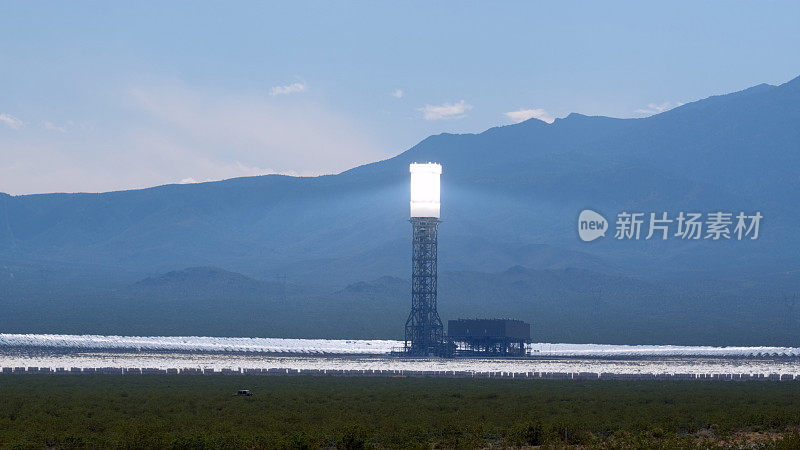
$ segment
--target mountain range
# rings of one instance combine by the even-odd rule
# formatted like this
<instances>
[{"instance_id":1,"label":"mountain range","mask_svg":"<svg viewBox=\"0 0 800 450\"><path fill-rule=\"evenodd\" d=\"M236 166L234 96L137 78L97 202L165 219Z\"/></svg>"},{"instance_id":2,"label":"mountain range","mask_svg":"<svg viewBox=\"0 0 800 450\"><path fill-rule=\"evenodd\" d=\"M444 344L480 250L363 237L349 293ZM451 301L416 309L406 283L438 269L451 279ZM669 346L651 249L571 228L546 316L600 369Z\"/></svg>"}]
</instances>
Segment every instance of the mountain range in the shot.
<instances>
[{"instance_id":1,"label":"mountain range","mask_svg":"<svg viewBox=\"0 0 800 450\"><path fill-rule=\"evenodd\" d=\"M607 292L617 279L619 294L605 300L601 309L632 319L630 329L643 328L638 341L647 341L647 330L688 323L687 298L694 299L692 322L714 327L713 315L729 317L718 323L763 323L780 319L797 287L794 277L800 267L800 235L795 232L800 215L800 77L778 86L761 84L735 93L711 97L642 119L620 119L573 114L549 124L535 119L474 134L435 134L395 157L332 175L316 177L261 176L118 192L0 196L0 299L9 311L24 311L25 298L51 305L74 304L110 291L118 310L97 306L111 316L135 309L136 299L186 298L169 290L188 282L162 278L190 267L212 267L206 274L212 280L219 269L228 275L206 292L230 292L219 298L196 291L190 297L208 303L202 308L184 310L185 320L202 330L203 317L236 298L262 301L277 273L298 289L297 314L317 315L303 307L333 314L377 285L373 300L405 312L408 294L407 280L410 260L410 227L408 221L408 163L434 161L443 164L439 259L442 314L509 314L525 310L547 333L541 338L617 341L612 326L588 336L560 333L574 316L556 313L587 302L593 295L564 292L562 283L590 286L593 280ZM604 238L588 243L577 238L577 216L583 208L600 212L613 226L618 212L667 213L674 218L678 212L759 212L764 216L757 240L616 240L611 229ZM342 328L321 327L330 335L379 336L366 321L355 319ZM515 285L508 270L534 271L536 283ZM252 334L297 335L281 328L250 327ZM648 343L681 342L674 333L657 332ZM562 274L555 284L540 274ZM701 295L689 289L715 286ZM581 306L573 314L596 314Z\"/></svg>"}]
</instances>

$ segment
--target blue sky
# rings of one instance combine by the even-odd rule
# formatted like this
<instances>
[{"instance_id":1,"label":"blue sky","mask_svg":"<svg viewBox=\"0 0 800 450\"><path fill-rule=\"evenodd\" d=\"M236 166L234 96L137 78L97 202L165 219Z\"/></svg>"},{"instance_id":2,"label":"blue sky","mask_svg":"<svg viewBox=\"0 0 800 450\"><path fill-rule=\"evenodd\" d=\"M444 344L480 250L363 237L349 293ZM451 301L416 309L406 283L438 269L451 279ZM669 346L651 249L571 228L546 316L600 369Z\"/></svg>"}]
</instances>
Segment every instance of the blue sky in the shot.
<instances>
[{"instance_id":1,"label":"blue sky","mask_svg":"<svg viewBox=\"0 0 800 450\"><path fill-rule=\"evenodd\" d=\"M572 112L619 117L642 117L687 102L763 83L778 84L800 75L800 3L796 2L458 2L252 2L0 2L0 192L17 193L101 191L269 173L310 175L335 172L400 153L428 135L444 132L476 132L535 116L548 121Z\"/></svg>"}]
</instances>

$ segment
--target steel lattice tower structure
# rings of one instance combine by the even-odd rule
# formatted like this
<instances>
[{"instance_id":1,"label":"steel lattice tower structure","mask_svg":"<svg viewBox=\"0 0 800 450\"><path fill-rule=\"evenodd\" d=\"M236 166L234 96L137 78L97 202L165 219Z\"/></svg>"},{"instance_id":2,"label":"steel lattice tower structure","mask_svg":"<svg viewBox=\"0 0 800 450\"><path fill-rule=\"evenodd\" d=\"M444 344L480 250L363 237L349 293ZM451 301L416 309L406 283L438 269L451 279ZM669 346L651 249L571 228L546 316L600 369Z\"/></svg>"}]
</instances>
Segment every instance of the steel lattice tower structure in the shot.
<instances>
[{"instance_id":1,"label":"steel lattice tower structure","mask_svg":"<svg viewBox=\"0 0 800 450\"><path fill-rule=\"evenodd\" d=\"M411 221L413 229L412 252L412 307L405 326L405 338L406 352L412 355L419 356L440 355L443 350L444 336L443 325L437 310L437 239L439 219L434 217L412 217Z\"/></svg>"},{"instance_id":2,"label":"steel lattice tower structure","mask_svg":"<svg viewBox=\"0 0 800 450\"><path fill-rule=\"evenodd\" d=\"M412 308L405 325L405 352L412 356L421 356L442 355L446 353L443 325L437 310L437 284L438 230L440 210L439 191L439 179L441 172L441 165L433 163L410 165L411 181L411 222L413 231L412 246Z\"/></svg>"}]
</instances>

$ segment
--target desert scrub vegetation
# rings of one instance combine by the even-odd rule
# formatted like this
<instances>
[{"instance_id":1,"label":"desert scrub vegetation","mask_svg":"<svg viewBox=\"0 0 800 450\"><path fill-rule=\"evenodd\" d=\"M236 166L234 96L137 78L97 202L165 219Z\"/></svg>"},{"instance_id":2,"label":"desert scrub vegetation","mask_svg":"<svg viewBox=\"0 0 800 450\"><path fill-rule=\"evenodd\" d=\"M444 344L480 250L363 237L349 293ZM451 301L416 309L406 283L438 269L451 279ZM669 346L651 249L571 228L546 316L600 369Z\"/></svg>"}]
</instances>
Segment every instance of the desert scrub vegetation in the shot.
<instances>
[{"instance_id":1,"label":"desert scrub vegetation","mask_svg":"<svg viewBox=\"0 0 800 450\"><path fill-rule=\"evenodd\" d=\"M367 448L586 447L590 448L695 447L800 448L800 383L784 382L641 381L637 382L595 381L504 380L388 378L285 377L195 375L0 375L0 448ZM252 389L253 397L233 396L238 389Z\"/></svg>"}]
</instances>

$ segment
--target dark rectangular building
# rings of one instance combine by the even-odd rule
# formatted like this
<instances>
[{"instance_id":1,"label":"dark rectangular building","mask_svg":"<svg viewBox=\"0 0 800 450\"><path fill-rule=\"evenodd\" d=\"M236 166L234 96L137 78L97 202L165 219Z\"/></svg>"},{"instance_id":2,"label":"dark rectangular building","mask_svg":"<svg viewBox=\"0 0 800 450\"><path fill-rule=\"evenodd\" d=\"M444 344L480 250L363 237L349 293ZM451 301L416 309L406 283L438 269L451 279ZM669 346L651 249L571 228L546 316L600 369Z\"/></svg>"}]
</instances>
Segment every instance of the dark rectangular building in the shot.
<instances>
[{"instance_id":1,"label":"dark rectangular building","mask_svg":"<svg viewBox=\"0 0 800 450\"><path fill-rule=\"evenodd\" d=\"M525 355L525 344L531 341L531 329L530 324L519 320L507 319L459 319L448 321L448 336L456 345L457 352L461 354L521 355Z\"/></svg>"}]
</instances>

